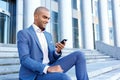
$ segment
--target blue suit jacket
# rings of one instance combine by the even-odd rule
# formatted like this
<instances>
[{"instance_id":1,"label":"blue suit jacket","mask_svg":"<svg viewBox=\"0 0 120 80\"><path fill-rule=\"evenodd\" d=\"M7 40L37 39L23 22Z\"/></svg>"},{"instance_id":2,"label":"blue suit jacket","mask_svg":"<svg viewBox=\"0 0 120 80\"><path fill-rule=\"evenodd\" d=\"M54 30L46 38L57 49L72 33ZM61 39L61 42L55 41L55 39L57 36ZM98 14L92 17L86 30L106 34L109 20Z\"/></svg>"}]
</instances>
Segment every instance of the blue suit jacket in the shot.
<instances>
[{"instance_id":1,"label":"blue suit jacket","mask_svg":"<svg viewBox=\"0 0 120 80\"><path fill-rule=\"evenodd\" d=\"M43 53L41 49L41 46L38 39L36 34L32 26L31 26L27 29L25 29L18 32L17 37L17 43L18 51L20 60L21 68L20 66L19 78L22 80L34 80L37 75L42 75L43 73L44 67L47 65L43 64L42 65L43 57ZM61 55L59 55L59 56L55 54L55 47L53 43L51 34L45 31L44 30L44 34L46 38L48 45L48 56L50 61L50 65L51 64L57 60Z\"/></svg>"}]
</instances>

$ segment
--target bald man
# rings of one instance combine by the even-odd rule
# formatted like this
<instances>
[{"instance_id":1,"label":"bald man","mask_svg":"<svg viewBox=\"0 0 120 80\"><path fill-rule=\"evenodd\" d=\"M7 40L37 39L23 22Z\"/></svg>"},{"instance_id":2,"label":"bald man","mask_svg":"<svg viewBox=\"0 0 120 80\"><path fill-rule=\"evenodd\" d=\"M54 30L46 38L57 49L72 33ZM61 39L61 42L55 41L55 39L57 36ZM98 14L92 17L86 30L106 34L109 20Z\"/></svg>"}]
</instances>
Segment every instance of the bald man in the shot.
<instances>
[{"instance_id":1,"label":"bald man","mask_svg":"<svg viewBox=\"0 0 120 80\"><path fill-rule=\"evenodd\" d=\"M53 43L51 34L45 31L46 26L49 21L50 17L49 11L47 8L43 7L37 7L34 13L34 22L29 28L19 31L17 35L17 44L20 61L21 66L20 69L19 76L19 80L71 80L69 76L64 73L66 72L74 66L75 66L75 68L77 80L89 80L86 68L86 61L83 53L79 51L76 51L62 58L60 58L62 54L62 51L60 51L64 48L65 44L61 44L59 41L55 46L54 43Z\"/></svg>"}]
</instances>

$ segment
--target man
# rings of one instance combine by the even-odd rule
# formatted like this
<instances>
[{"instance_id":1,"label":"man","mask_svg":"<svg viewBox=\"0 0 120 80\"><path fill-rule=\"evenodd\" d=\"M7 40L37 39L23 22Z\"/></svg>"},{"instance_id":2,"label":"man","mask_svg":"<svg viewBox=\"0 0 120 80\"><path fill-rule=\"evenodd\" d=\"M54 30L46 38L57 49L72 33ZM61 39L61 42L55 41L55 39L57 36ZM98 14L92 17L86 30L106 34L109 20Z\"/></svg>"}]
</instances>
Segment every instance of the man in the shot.
<instances>
[{"instance_id":1,"label":"man","mask_svg":"<svg viewBox=\"0 0 120 80\"><path fill-rule=\"evenodd\" d=\"M79 51L76 51L67 56L60 58L60 57L62 54L61 50L64 48L65 44L57 43L56 43L55 47L54 44L53 45L51 34L45 31L45 27L48 22L50 18L49 10L47 8L43 7L39 7L35 10L34 15L34 22L29 28L19 31L17 37L18 40L17 41L18 51L21 65L19 75L19 80L72 80L64 73L66 72L70 69L75 65L75 68L77 80L89 80L88 77L86 67L86 62L83 53Z\"/></svg>"}]
</instances>

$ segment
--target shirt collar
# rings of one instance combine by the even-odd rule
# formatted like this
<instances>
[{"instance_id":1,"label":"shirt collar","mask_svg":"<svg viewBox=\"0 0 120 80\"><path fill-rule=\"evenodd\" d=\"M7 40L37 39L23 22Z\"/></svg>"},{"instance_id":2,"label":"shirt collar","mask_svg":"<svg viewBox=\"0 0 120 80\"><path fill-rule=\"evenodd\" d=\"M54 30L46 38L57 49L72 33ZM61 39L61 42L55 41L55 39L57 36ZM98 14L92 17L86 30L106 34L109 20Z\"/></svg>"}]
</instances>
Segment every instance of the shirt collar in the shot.
<instances>
[{"instance_id":1,"label":"shirt collar","mask_svg":"<svg viewBox=\"0 0 120 80\"><path fill-rule=\"evenodd\" d=\"M41 30L37 25L33 24L32 25L33 27L36 32L44 32L42 31Z\"/></svg>"}]
</instances>

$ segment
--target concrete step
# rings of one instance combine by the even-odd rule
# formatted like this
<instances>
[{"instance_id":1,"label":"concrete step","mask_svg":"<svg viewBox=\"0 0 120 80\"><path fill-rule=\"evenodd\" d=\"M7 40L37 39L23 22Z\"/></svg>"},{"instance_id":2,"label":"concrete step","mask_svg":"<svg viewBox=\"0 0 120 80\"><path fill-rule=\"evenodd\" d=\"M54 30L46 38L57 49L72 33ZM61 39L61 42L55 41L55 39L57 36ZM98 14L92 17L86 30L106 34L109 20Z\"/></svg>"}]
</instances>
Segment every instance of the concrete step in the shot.
<instances>
[{"instance_id":1,"label":"concrete step","mask_svg":"<svg viewBox=\"0 0 120 80\"><path fill-rule=\"evenodd\" d=\"M14 73L18 73L20 66L21 65L7 65L3 66L0 66L0 75L10 74Z\"/></svg>"},{"instance_id":2,"label":"concrete step","mask_svg":"<svg viewBox=\"0 0 120 80\"><path fill-rule=\"evenodd\" d=\"M89 77L91 79L102 74L104 74L111 71L116 70L119 70L120 68L120 63L119 65L120 60L114 60L112 61L98 62L87 64L87 68ZM70 75L69 76L73 77L72 78L72 80L76 80L75 74L74 70L76 69L74 67L69 71L66 73ZM105 79L100 79L103 80ZM118 72L119 72L120 71L118 71Z\"/></svg>"},{"instance_id":3,"label":"concrete step","mask_svg":"<svg viewBox=\"0 0 120 80\"><path fill-rule=\"evenodd\" d=\"M73 50L69 49L71 50L65 49L63 51L63 55L61 56L65 56L69 54L74 51L79 50L80 50L80 51L85 53L85 56L88 64L89 63L95 62L98 61L96 62L101 61L108 61L111 60L109 61L114 60L114 58L110 58L110 56L105 55L98 52L99 51L92 50L80 49L82 50L78 49L71 49Z\"/></svg>"},{"instance_id":4,"label":"concrete step","mask_svg":"<svg viewBox=\"0 0 120 80\"><path fill-rule=\"evenodd\" d=\"M119 65L120 60L116 60L112 61L99 62L88 64L87 65L88 70L89 74L90 79L91 78L104 73L114 70L120 68L120 63Z\"/></svg>"},{"instance_id":5,"label":"concrete step","mask_svg":"<svg viewBox=\"0 0 120 80\"><path fill-rule=\"evenodd\" d=\"M105 58L101 59L90 59L86 60L87 64L97 62L102 62L116 60L113 58Z\"/></svg>"},{"instance_id":6,"label":"concrete step","mask_svg":"<svg viewBox=\"0 0 120 80\"><path fill-rule=\"evenodd\" d=\"M8 52L5 51L4 52L0 52L0 58L17 58L18 57L18 53L16 52L10 52L6 51Z\"/></svg>"},{"instance_id":7,"label":"concrete step","mask_svg":"<svg viewBox=\"0 0 120 80\"><path fill-rule=\"evenodd\" d=\"M7 52L16 52L17 50L17 48L15 47L0 47L0 51L2 52L6 51Z\"/></svg>"},{"instance_id":8,"label":"concrete step","mask_svg":"<svg viewBox=\"0 0 120 80\"><path fill-rule=\"evenodd\" d=\"M105 56L99 55L96 56L92 55L86 55L86 59L99 59L110 58L110 56L109 56L103 55Z\"/></svg>"},{"instance_id":9,"label":"concrete step","mask_svg":"<svg viewBox=\"0 0 120 80\"><path fill-rule=\"evenodd\" d=\"M0 66L9 65L15 65L20 63L19 60L19 58L3 58L1 59L0 57Z\"/></svg>"},{"instance_id":10,"label":"concrete step","mask_svg":"<svg viewBox=\"0 0 120 80\"><path fill-rule=\"evenodd\" d=\"M79 50L82 52L85 52L86 54L89 53L90 55L92 50L80 49L79 48L67 49L66 48L62 50L63 53L68 54L73 52Z\"/></svg>"},{"instance_id":11,"label":"concrete step","mask_svg":"<svg viewBox=\"0 0 120 80\"><path fill-rule=\"evenodd\" d=\"M111 71L97 76L90 79L91 80L116 80L120 79L120 68L118 69L116 69Z\"/></svg>"},{"instance_id":12,"label":"concrete step","mask_svg":"<svg viewBox=\"0 0 120 80\"><path fill-rule=\"evenodd\" d=\"M17 47L15 46L2 46L4 47L0 46L0 53L2 50L2 52L6 51L10 52L10 51L14 52L12 51L17 51Z\"/></svg>"},{"instance_id":13,"label":"concrete step","mask_svg":"<svg viewBox=\"0 0 120 80\"><path fill-rule=\"evenodd\" d=\"M63 52L63 56L67 55L75 51L79 50L85 54L87 56L104 56L106 55L102 54L99 52L95 50L91 50L81 49L74 49L70 50L66 49L63 49L62 52Z\"/></svg>"},{"instance_id":14,"label":"concrete step","mask_svg":"<svg viewBox=\"0 0 120 80\"><path fill-rule=\"evenodd\" d=\"M0 75L0 80L19 80L18 77L19 79L19 74L18 73L14 73L12 74Z\"/></svg>"},{"instance_id":15,"label":"concrete step","mask_svg":"<svg viewBox=\"0 0 120 80\"><path fill-rule=\"evenodd\" d=\"M0 47L0 58L5 58L14 57L18 57L18 54L17 47L11 46L13 47L9 46L3 46L5 47Z\"/></svg>"}]
</instances>

